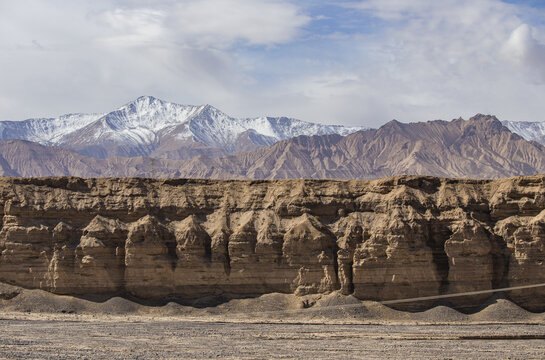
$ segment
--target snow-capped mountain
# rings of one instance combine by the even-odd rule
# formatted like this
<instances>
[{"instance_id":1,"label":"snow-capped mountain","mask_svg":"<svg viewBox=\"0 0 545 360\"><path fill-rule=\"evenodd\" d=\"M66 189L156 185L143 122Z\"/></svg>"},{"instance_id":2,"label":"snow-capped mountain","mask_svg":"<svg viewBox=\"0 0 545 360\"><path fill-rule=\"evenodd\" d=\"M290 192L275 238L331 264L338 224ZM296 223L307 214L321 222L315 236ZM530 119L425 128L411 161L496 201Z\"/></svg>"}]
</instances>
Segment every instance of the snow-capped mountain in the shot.
<instances>
[{"instance_id":1,"label":"snow-capped mountain","mask_svg":"<svg viewBox=\"0 0 545 360\"><path fill-rule=\"evenodd\" d=\"M545 146L545 123L541 122L534 122L502 121L502 124L508 128L512 132L516 133L525 139L529 141L535 141Z\"/></svg>"},{"instance_id":2,"label":"snow-capped mountain","mask_svg":"<svg viewBox=\"0 0 545 360\"><path fill-rule=\"evenodd\" d=\"M198 156L188 160L152 159L143 157L99 159L82 155L67 149L18 140L0 141L0 176L11 176L159 177L235 179L325 178L346 179L372 179L396 175L413 174L447 177L492 178L545 173L545 147L535 142L528 141L510 131L493 116L479 114L468 120L458 119L449 122L440 120L408 124L392 121L377 129L357 132L343 137L336 134L310 137L295 137L252 151L241 152L222 157ZM429 188L435 182L426 180ZM415 181L409 186L419 186Z\"/></svg>"},{"instance_id":3,"label":"snow-capped mountain","mask_svg":"<svg viewBox=\"0 0 545 360\"><path fill-rule=\"evenodd\" d=\"M0 121L0 139L21 139L36 142L43 144L55 144L59 138L88 124L103 116L105 114L69 114L54 118L42 118L30 119L22 121Z\"/></svg>"},{"instance_id":4,"label":"snow-capped mountain","mask_svg":"<svg viewBox=\"0 0 545 360\"><path fill-rule=\"evenodd\" d=\"M271 145L279 141L302 135L348 134L365 129L361 127L345 127L337 125L322 125L284 117L234 118L209 105L196 106L175 104L149 96L143 96L107 114L80 114L64 115L58 118L42 119L30 119L22 121L0 121L0 140L19 139L36 142L46 145L55 145L74 150L84 155L101 158L116 156L147 156L178 159L187 159L198 155L219 156L238 151L252 150L264 146Z\"/></svg>"}]
</instances>

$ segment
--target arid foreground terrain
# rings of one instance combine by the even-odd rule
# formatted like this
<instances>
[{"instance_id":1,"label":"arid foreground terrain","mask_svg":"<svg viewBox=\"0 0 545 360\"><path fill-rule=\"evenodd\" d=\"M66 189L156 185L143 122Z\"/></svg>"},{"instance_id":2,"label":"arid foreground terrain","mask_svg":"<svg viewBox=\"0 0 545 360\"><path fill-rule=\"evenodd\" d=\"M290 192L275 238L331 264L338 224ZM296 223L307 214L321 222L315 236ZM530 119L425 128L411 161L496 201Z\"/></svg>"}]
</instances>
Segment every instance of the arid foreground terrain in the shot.
<instances>
[{"instance_id":1,"label":"arid foreground terrain","mask_svg":"<svg viewBox=\"0 0 545 360\"><path fill-rule=\"evenodd\" d=\"M173 302L158 306L148 306L117 297L104 302L98 302L51 294L40 290L29 290L3 285L0 292L4 298L15 296L9 300L0 300L0 359L120 359L229 358L237 359L310 358L318 359L345 358L375 359L392 358L422 359L427 358L508 359L523 359L542 358L545 351L545 314L531 313L500 297L490 298L483 307L470 314L465 314L450 307L440 306L421 312L409 312L394 310L376 302L360 301L353 297L338 294L297 296L290 294L270 294L250 299L231 300L218 305L199 302L183 305Z\"/></svg>"}]
</instances>

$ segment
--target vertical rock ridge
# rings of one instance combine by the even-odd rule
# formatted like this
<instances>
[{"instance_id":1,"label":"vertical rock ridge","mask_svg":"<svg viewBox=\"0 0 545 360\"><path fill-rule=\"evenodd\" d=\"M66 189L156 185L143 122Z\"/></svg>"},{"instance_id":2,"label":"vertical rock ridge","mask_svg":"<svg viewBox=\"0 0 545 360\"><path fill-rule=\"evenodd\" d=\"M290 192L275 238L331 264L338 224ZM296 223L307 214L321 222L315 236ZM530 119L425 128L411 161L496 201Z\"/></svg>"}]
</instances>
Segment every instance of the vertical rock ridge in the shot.
<instances>
[{"instance_id":1,"label":"vertical rock ridge","mask_svg":"<svg viewBox=\"0 0 545 360\"><path fill-rule=\"evenodd\" d=\"M493 273L492 245L490 239L483 226L474 220L466 218L453 225L453 233L445 243L445 253L447 254L449 263L448 282L448 293L460 293L492 289ZM454 298L449 300L456 305L470 305L477 306L486 299L489 295L486 294L482 295L478 295L468 298Z\"/></svg>"},{"instance_id":2,"label":"vertical rock ridge","mask_svg":"<svg viewBox=\"0 0 545 360\"><path fill-rule=\"evenodd\" d=\"M177 261L175 253L171 249L176 249L176 241L173 235L166 226L159 222L157 218L151 215L147 215L130 225L125 248L125 288L128 293L137 297L146 298L154 298L167 296L173 294L173 279L174 273L173 262Z\"/></svg>"},{"instance_id":3,"label":"vertical rock ridge","mask_svg":"<svg viewBox=\"0 0 545 360\"><path fill-rule=\"evenodd\" d=\"M427 232L428 236L426 242L427 246L432 249L432 256L435 267L440 280L440 284L439 293L442 295L449 293L449 281L448 277L450 269L450 265L448 257L445 251L445 242L451 237L452 233L447 224L442 223L439 221L436 222L432 220L427 223Z\"/></svg>"},{"instance_id":4,"label":"vertical rock ridge","mask_svg":"<svg viewBox=\"0 0 545 360\"><path fill-rule=\"evenodd\" d=\"M337 266L337 277L341 292L346 295L354 293L353 272L354 254L356 247L362 243L364 239L362 227L356 223L351 223L348 227L344 235L337 240L337 247L338 247L336 260Z\"/></svg>"},{"instance_id":5,"label":"vertical rock ridge","mask_svg":"<svg viewBox=\"0 0 545 360\"><path fill-rule=\"evenodd\" d=\"M224 271L227 277L231 276L230 275L231 267L231 260L229 254L229 239L231 231L230 231L228 223L229 221L229 214L221 211L218 215L215 226L212 231L211 238L211 260L223 264Z\"/></svg>"},{"instance_id":6,"label":"vertical rock ridge","mask_svg":"<svg viewBox=\"0 0 545 360\"><path fill-rule=\"evenodd\" d=\"M115 293L123 290L125 271L124 265L125 259L125 240L127 236L127 232L126 225L116 219L111 219L96 215L84 229L77 245L74 250L75 254L74 271L73 275L75 283L79 277L87 278L85 293L101 294ZM68 226L63 223L59 223L54 230L54 235L64 238L68 240L72 231ZM57 259L59 261L61 252L56 251Z\"/></svg>"},{"instance_id":7,"label":"vertical rock ridge","mask_svg":"<svg viewBox=\"0 0 545 360\"><path fill-rule=\"evenodd\" d=\"M284 236L284 241L282 251L288 265L293 269L297 271L297 275L293 281L291 288L296 294L303 295L313 293L333 291L337 288L337 281L338 277L335 272L336 248L336 243L334 238L330 232L313 216L305 213L295 220L295 222L288 230Z\"/></svg>"}]
</instances>

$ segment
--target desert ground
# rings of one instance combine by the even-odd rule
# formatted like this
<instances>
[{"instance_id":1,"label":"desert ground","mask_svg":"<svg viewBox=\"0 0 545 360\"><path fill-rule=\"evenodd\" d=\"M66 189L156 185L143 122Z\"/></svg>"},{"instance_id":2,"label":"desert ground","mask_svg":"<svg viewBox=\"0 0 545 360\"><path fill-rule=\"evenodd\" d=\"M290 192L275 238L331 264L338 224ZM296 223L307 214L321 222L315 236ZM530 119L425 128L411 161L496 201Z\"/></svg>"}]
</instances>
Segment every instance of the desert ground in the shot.
<instances>
[{"instance_id":1,"label":"desert ground","mask_svg":"<svg viewBox=\"0 0 545 360\"><path fill-rule=\"evenodd\" d=\"M545 314L530 313L498 295L491 298L485 306L470 311L439 305L423 312L407 312L395 310L376 302L360 301L350 296L344 296L337 293L299 297L289 294L270 294L248 299L203 299L189 303L143 304L116 296L104 301L54 295L40 290L28 290L2 284L0 290L0 359L124 359L241 358L245 359L300 358L328 359L333 358L395 358L418 359L426 358L517 359L543 358L545 354Z\"/></svg>"}]
</instances>

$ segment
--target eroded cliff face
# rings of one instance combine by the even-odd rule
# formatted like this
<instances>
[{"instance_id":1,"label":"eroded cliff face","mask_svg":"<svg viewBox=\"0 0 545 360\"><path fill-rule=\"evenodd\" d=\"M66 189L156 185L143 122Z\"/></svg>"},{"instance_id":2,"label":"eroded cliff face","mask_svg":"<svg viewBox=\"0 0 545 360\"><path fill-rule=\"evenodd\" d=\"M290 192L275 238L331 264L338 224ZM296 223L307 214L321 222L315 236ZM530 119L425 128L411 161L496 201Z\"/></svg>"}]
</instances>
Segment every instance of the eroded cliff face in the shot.
<instances>
[{"instance_id":1,"label":"eroded cliff face","mask_svg":"<svg viewBox=\"0 0 545 360\"><path fill-rule=\"evenodd\" d=\"M272 292L283 292L301 295L339 290L362 299L389 300L543 283L545 279L545 175L495 180L458 180L427 177L405 176L371 181L294 180L265 181L159 180L131 178L93 179L69 178L0 178L0 281L62 294L82 295L105 294L126 294L145 299L183 298L188 299L219 294L254 295ZM511 291L508 297L530 310L545 310L545 287ZM448 301L457 306L474 305L489 295L452 298ZM426 306L430 303L418 303L410 306Z\"/></svg>"}]
</instances>

